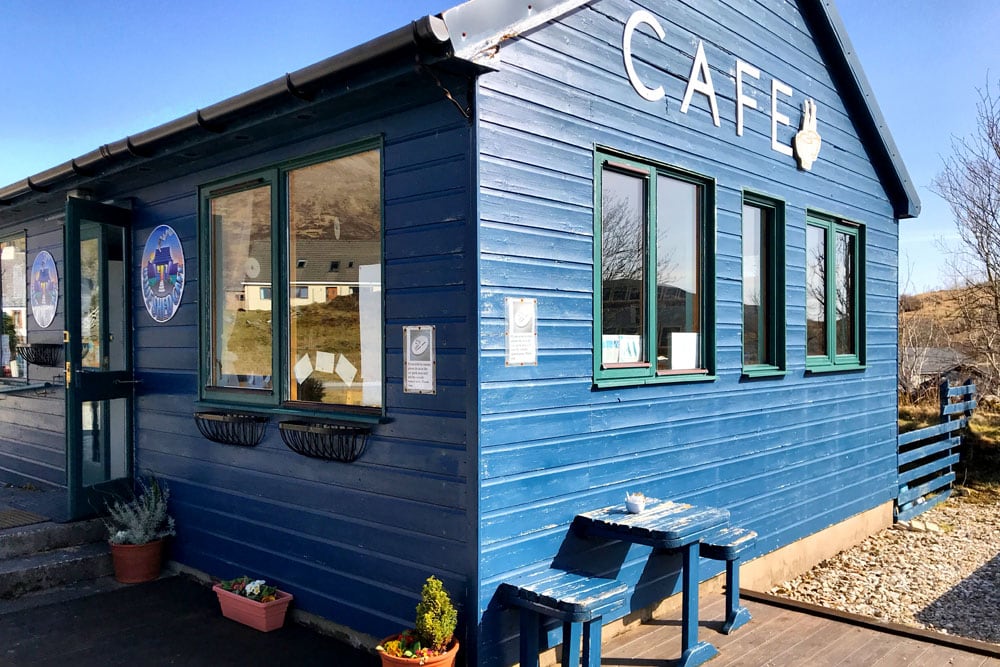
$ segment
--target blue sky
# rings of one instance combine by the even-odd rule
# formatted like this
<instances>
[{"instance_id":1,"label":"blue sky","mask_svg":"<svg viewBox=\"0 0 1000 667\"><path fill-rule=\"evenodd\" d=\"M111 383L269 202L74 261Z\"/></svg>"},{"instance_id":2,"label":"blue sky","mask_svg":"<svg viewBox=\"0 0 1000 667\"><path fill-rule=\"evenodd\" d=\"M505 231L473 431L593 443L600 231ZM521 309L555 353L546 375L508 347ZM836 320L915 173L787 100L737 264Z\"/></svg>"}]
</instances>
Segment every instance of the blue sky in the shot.
<instances>
[{"instance_id":1,"label":"blue sky","mask_svg":"<svg viewBox=\"0 0 1000 667\"><path fill-rule=\"evenodd\" d=\"M285 3L177 0L116 1L112 0L3 0L4 39L0 40L0 185L6 185L108 143L149 128L281 76L408 23L412 19L448 8L459 0L290 0ZM984 87L989 74L1000 81L1000 50L997 46L1000 4L994 0L838 0L839 10L922 200L924 211L919 219L900 222L900 276L910 292L948 285L949 279L937 242L955 240L950 209L928 189L950 149L951 137L973 131L977 87Z\"/></svg>"}]
</instances>

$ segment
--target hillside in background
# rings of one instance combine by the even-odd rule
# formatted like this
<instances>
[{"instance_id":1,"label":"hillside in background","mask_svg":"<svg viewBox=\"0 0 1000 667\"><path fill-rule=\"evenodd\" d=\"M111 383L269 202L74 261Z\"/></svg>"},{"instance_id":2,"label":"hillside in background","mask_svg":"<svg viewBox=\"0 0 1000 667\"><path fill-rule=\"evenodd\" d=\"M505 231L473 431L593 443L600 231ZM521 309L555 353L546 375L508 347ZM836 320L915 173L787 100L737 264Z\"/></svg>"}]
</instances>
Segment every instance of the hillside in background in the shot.
<instances>
[{"instance_id":1,"label":"hillside in background","mask_svg":"<svg viewBox=\"0 0 1000 667\"><path fill-rule=\"evenodd\" d=\"M980 394L997 394L1000 375L1000 305L993 301L993 292L981 284L968 287L942 290L913 295L901 295L899 302L899 370L900 392L913 394L929 382L936 383L934 373L941 373L952 381L971 379L980 387Z\"/></svg>"}]
</instances>

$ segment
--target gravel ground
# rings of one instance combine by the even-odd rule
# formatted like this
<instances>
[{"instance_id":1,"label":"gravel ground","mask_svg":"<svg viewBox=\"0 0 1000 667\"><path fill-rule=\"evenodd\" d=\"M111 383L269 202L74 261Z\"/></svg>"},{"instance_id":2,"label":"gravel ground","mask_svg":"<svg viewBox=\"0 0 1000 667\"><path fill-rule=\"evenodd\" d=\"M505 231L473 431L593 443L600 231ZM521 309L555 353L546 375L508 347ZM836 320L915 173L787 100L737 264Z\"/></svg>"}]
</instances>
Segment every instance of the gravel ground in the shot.
<instances>
[{"instance_id":1,"label":"gravel ground","mask_svg":"<svg viewBox=\"0 0 1000 667\"><path fill-rule=\"evenodd\" d=\"M870 537L860 544L821 563L805 574L771 589L772 594L897 623L1000 644L1000 525L1000 499L993 495L959 490L959 495L917 517L908 530L898 525Z\"/></svg>"}]
</instances>

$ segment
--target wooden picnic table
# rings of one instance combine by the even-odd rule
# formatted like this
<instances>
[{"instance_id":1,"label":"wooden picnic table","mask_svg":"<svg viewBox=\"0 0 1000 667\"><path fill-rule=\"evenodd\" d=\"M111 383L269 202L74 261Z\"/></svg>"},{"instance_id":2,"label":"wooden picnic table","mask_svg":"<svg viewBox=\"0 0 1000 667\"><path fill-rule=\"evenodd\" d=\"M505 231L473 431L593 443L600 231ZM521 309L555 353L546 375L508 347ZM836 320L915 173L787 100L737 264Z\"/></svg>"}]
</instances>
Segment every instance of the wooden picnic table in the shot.
<instances>
[{"instance_id":1,"label":"wooden picnic table","mask_svg":"<svg viewBox=\"0 0 1000 667\"><path fill-rule=\"evenodd\" d=\"M610 506L580 514L575 517L574 526L583 535L619 540L671 551L683 551L682 601L682 654L680 664L684 667L692 667L702 664L716 655L718 651L710 642L698 642L699 543L703 535L729 523L730 515L725 509L647 498L645 509L638 513L629 513L624 504Z\"/></svg>"}]
</instances>

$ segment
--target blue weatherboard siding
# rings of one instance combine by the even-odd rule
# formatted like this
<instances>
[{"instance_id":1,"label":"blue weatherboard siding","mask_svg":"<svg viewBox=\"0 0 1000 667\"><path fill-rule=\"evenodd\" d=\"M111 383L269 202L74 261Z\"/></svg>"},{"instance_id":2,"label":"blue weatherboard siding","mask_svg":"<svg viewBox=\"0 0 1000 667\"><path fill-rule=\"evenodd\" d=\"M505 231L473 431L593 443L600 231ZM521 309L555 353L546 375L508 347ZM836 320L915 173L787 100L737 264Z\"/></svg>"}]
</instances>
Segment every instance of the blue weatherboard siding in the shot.
<instances>
[{"instance_id":1,"label":"blue weatherboard siding","mask_svg":"<svg viewBox=\"0 0 1000 667\"><path fill-rule=\"evenodd\" d=\"M759 532L757 554L765 553L892 499L895 475L896 273L897 227L890 204L796 3L736 2L711 3L601 0L589 3L552 24L503 43L490 72L479 79L481 345L480 374L480 562L481 664L498 660L497 644L514 636L513 614L496 612L494 592L505 576L592 549L590 562L634 586L627 610L635 610L679 588L679 559L665 555L648 560L649 550L581 542L567 535L575 513L623 500L625 490L727 507L735 523ZM701 174L716 181L716 381L594 391L593 386L594 146L610 148ZM866 225L866 369L837 375L805 374L805 211L823 210ZM750 382L741 378L741 197L745 188L786 202L786 304L787 376ZM816 100L823 149L811 173L799 171L793 159L770 149L770 79L790 85L795 95L779 98L779 108L795 127L778 127L782 143L791 143L806 97ZM504 367L504 296L538 298L538 366ZM667 35L659 42L648 27L637 32L633 44L637 71L648 87L665 87L667 99L648 103L628 84L621 49L624 22L639 8L654 12ZM686 115L679 110L698 41L703 40L719 105L721 127L714 127L706 98L696 93ZM760 68L761 80L744 77L745 92L757 100L758 110L746 109L744 136L735 133L735 59Z\"/></svg>"}]
</instances>

